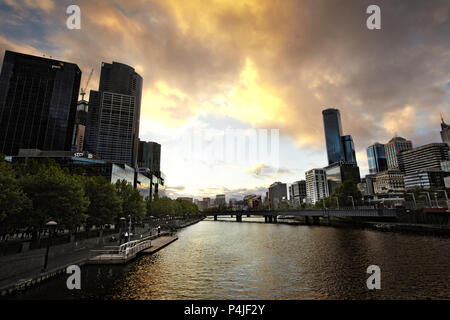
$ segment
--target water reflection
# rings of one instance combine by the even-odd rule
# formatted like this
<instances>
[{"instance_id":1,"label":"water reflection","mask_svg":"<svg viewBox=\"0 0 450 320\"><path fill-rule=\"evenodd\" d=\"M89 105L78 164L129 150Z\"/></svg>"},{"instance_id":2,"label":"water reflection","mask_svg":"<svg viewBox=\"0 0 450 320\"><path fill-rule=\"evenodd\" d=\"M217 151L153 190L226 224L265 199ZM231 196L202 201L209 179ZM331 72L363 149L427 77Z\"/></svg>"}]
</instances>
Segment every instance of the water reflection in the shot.
<instances>
[{"instance_id":1,"label":"water reflection","mask_svg":"<svg viewBox=\"0 0 450 320\"><path fill-rule=\"evenodd\" d=\"M294 226L279 224L218 222L205 221L180 231L179 240L153 256L145 256L126 266L91 266L82 268L82 291L68 291L65 286L66 277L61 277L40 286L19 297L37 299L45 298L120 299L404 299L427 298L450 298L450 239L446 239L363 230L313 226ZM381 267L382 290L371 291L366 288L366 268L373 263Z\"/></svg>"}]
</instances>

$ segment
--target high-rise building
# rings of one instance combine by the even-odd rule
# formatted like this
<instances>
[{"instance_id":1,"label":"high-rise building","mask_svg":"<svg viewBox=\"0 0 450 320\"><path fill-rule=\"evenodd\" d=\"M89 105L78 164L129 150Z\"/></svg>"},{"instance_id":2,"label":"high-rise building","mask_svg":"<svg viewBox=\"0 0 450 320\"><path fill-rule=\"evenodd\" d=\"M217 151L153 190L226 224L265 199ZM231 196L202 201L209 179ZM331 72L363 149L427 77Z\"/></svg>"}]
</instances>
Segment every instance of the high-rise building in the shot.
<instances>
[{"instance_id":1,"label":"high-rise building","mask_svg":"<svg viewBox=\"0 0 450 320\"><path fill-rule=\"evenodd\" d=\"M342 129L340 113L338 109L334 109L330 108L322 111L327 152L328 160L329 164L336 163L336 162L345 161L345 157L344 148L342 142Z\"/></svg>"},{"instance_id":2,"label":"high-rise building","mask_svg":"<svg viewBox=\"0 0 450 320\"><path fill-rule=\"evenodd\" d=\"M89 107L85 141L85 148L89 151L99 156L103 159L121 163L125 163L133 167L137 166L138 141L139 133L139 124L142 89L142 77L131 67L121 63L113 62L112 64L102 63L99 90L95 91L91 90L90 95Z\"/></svg>"},{"instance_id":3,"label":"high-rise building","mask_svg":"<svg viewBox=\"0 0 450 320\"><path fill-rule=\"evenodd\" d=\"M88 106L88 102L84 100L80 100L77 105L77 110L76 114L75 121L72 144L72 150L80 152L83 151L84 143L85 131L87 118Z\"/></svg>"},{"instance_id":4,"label":"high-rise building","mask_svg":"<svg viewBox=\"0 0 450 320\"><path fill-rule=\"evenodd\" d=\"M369 168L369 172L372 174L387 170L387 163L385 151L385 147L384 145L377 142L367 148L367 155Z\"/></svg>"},{"instance_id":5,"label":"high-rise building","mask_svg":"<svg viewBox=\"0 0 450 320\"><path fill-rule=\"evenodd\" d=\"M343 146L344 148L345 161L349 163L355 163L356 165L356 157L354 145L353 140L351 135L346 135L341 137Z\"/></svg>"},{"instance_id":6,"label":"high-rise building","mask_svg":"<svg viewBox=\"0 0 450 320\"><path fill-rule=\"evenodd\" d=\"M6 51L0 76L0 152L9 156L17 155L20 149L36 149L48 151L71 151L73 130L74 127L81 76L81 71L76 64L14 52Z\"/></svg>"},{"instance_id":7,"label":"high-rise building","mask_svg":"<svg viewBox=\"0 0 450 320\"><path fill-rule=\"evenodd\" d=\"M216 195L215 202L215 206L218 207L225 207L226 205L226 198L225 194L219 194L221 195Z\"/></svg>"},{"instance_id":8,"label":"high-rise building","mask_svg":"<svg viewBox=\"0 0 450 320\"><path fill-rule=\"evenodd\" d=\"M356 163L356 160L354 144L351 135L342 136L342 127L340 113L338 109L330 108L322 111L323 116L324 128L327 152L328 160L329 164L340 162L349 162Z\"/></svg>"},{"instance_id":9,"label":"high-rise building","mask_svg":"<svg viewBox=\"0 0 450 320\"><path fill-rule=\"evenodd\" d=\"M449 146L445 143L433 143L422 146L409 150L401 152L398 157L398 161L400 170L406 174L411 174L423 169L435 168L441 170L441 162L450 160L449 153Z\"/></svg>"},{"instance_id":10,"label":"high-rise building","mask_svg":"<svg viewBox=\"0 0 450 320\"><path fill-rule=\"evenodd\" d=\"M291 203L294 205L299 205L305 201L307 195L306 192L306 182L305 180L302 180L294 182L289 187L289 192Z\"/></svg>"},{"instance_id":11,"label":"high-rise building","mask_svg":"<svg viewBox=\"0 0 450 320\"><path fill-rule=\"evenodd\" d=\"M385 145L385 152L388 169L397 169L399 168L398 157L399 153L403 151L412 149L412 142L401 137L394 137L386 144Z\"/></svg>"},{"instance_id":12,"label":"high-rise building","mask_svg":"<svg viewBox=\"0 0 450 320\"><path fill-rule=\"evenodd\" d=\"M443 118L441 114L441 132L440 132L442 140L443 143L447 143L450 147L450 125L449 125L445 123Z\"/></svg>"},{"instance_id":13,"label":"high-rise building","mask_svg":"<svg viewBox=\"0 0 450 320\"><path fill-rule=\"evenodd\" d=\"M346 162L337 162L339 163L334 163L324 168L328 185L328 189L329 195L339 186L345 181L352 181L356 184L360 183L361 178L360 177L360 172L359 168L356 163Z\"/></svg>"},{"instance_id":14,"label":"high-rise building","mask_svg":"<svg viewBox=\"0 0 450 320\"><path fill-rule=\"evenodd\" d=\"M139 168L149 168L154 175L159 176L161 169L160 170L161 152L161 145L155 142L151 142L139 141L138 156L137 160Z\"/></svg>"},{"instance_id":15,"label":"high-rise building","mask_svg":"<svg viewBox=\"0 0 450 320\"><path fill-rule=\"evenodd\" d=\"M325 198L329 196L327 179L325 170L321 168L319 169L314 169L310 170L305 173L306 183L307 198L307 202L314 204L321 199Z\"/></svg>"},{"instance_id":16,"label":"high-rise building","mask_svg":"<svg viewBox=\"0 0 450 320\"><path fill-rule=\"evenodd\" d=\"M279 208L281 203L284 201L287 201L287 185L284 183L278 182L274 182L276 183L271 184L269 188L269 195L270 207L273 209Z\"/></svg>"}]
</instances>

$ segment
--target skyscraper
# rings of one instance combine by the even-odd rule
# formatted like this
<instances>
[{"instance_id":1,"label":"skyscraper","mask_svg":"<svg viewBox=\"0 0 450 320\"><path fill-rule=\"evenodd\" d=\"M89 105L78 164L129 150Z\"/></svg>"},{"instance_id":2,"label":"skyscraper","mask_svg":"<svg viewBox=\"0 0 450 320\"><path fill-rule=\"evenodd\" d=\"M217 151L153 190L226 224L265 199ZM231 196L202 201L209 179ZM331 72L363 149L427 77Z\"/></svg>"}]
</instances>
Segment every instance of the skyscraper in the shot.
<instances>
[{"instance_id":1,"label":"skyscraper","mask_svg":"<svg viewBox=\"0 0 450 320\"><path fill-rule=\"evenodd\" d=\"M342 129L340 113L338 109L330 108L322 111L323 116L324 128L327 152L328 160L329 164L341 162L347 162L356 163L356 159L354 145L351 135L342 136Z\"/></svg>"},{"instance_id":2,"label":"skyscraper","mask_svg":"<svg viewBox=\"0 0 450 320\"><path fill-rule=\"evenodd\" d=\"M152 173L153 174L159 177L160 173L161 149L161 145L155 142L139 141L138 161L138 167L143 168L149 168Z\"/></svg>"},{"instance_id":3,"label":"skyscraper","mask_svg":"<svg viewBox=\"0 0 450 320\"><path fill-rule=\"evenodd\" d=\"M330 108L322 111L327 152L328 160L329 164L336 163L336 162L345 161L344 147L343 146L341 136L342 138L342 128L340 114L339 110Z\"/></svg>"},{"instance_id":4,"label":"skyscraper","mask_svg":"<svg viewBox=\"0 0 450 320\"><path fill-rule=\"evenodd\" d=\"M279 207L282 202L283 201L287 200L287 185L284 183L278 182L276 182L269 186L269 195L270 207L273 209L279 208Z\"/></svg>"},{"instance_id":5,"label":"skyscraper","mask_svg":"<svg viewBox=\"0 0 450 320\"><path fill-rule=\"evenodd\" d=\"M293 182L291 186L289 186L289 192L291 203L295 205L299 205L303 203L306 198L306 181L304 180L299 180L301 181L297 181Z\"/></svg>"},{"instance_id":6,"label":"skyscraper","mask_svg":"<svg viewBox=\"0 0 450 320\"><path fill-rule=\"evenodd\" d=\"M89 151L101 157L102 159L127 164L135 168L137 164L139 125L142 89L142 77L131 67L121 63L113 62L112 64L102 63L99 90L95 91L91 90L90 95L89 108L85 141L85 148Z\"/></svg>"},{"instance_id":7,"label":"skyscraper","mask_svg":"<svg viewBox=\"0 0 450 320\"><path fill-rule=\"evenodd\" d=\"M48 151L71 151L72 140L81 76L81 71L76 64L13 52L6 50L0 77L0 153L17 156L19 149L38 149Z\"/></svg>"},{"instance_id":8,"label":"skyscraper","mask_svg":"<svg viewBox=\"0 0 450 320\"><path fill-rule=\"evenodd\" d=\"M387 170L387 163L385 151L385 147L384 145L377 142L367 148L367 155L369 168L369 172L372 174Z\"/></svg>"},{"instance_id":9,"label":"skyscraper","mask_svg":"<svg viewBox=\"0 0 450 320\"><path fill-rule=\"evenodd\" d=\"M401 137L394 137L386 144L385 145L385 151L388 169L399 169L398 156L401 151L409 150L412 149L412 142Z\"/></svg>"},{"instance_id":10,"label":"skyscraper","mask_svg":"<svg viewBox=\"0 0 450 320\"><path fill-rule=\"evenodd\" d=\"M314 204L321 199L328 197L329 195L327 179L325 170L320 168L321 169L314 169L310 170L305 173L306 182L307 202Z\"/></svg>"}]
</instances>

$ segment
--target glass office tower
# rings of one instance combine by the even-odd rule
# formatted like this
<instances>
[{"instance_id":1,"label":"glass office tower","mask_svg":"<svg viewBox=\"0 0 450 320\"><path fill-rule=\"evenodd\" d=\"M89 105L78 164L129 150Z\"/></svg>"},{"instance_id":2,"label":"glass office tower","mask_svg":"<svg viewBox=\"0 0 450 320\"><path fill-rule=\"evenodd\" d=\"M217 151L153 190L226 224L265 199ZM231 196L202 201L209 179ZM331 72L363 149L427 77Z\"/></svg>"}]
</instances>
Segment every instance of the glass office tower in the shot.
<instances>
[{"instance_id":1,"label":"glass office tower","mask_svg":"<svg viewBox=\"0 0 450 320\"><path fill-rule=\"evenodd\" d=\"M353 140L351 135L344 135L346 136L342 136L342 144L344 148L344 153L345 161L351 163L356 163L356 158L354 145Z\"/></svg>"},{"instance_id":2,"label":"glass office tower","mask_svg":"<svg viewBox=\"0 0 450 320\"><path fill-rule=\"evenodd\" d=\"M344 148L342 140L342 130L340 114L339 110L331 108L322 111L323 116L324 128L326 144L328 160L329 164L338 162L345 161L345 155Z\"/></svg>"},{"instance_id":3,"label":"glass office tower","mask_svg":"<svg viewBox=\"0 0 450 320\"><path fill-rule=\"evenodd\" d=\"M20 149L36 149L48 151L70 151L72 146L72 138L75 120L81 76L81 71L76 64L13 52L6 50L0 77L0 152L9 156L17 155Z\"/></svg>"},{"instance_id":4,"label":"glass office tower","mask_svg":"<svg viewBox=\"0 0 450 320\"><path fill-rule=\"evenodd\" d=\"M384 145L379 143L375 143L367 148L367 157L368 159L369 171L371 174L380 172L384 171L388 169L387 165L387 161L385 151L385 147Z\"/></svg>"}]
</instances>

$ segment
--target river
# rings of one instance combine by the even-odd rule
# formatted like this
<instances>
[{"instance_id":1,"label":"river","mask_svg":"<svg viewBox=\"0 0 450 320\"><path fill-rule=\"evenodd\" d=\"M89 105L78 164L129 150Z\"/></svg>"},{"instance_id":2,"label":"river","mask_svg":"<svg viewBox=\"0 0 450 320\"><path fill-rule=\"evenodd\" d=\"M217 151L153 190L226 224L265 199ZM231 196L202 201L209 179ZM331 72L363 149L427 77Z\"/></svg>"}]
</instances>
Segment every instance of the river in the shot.
<instances>
[{"instance_id":1,"label":"river","mask_svg":"<svg viewBox=\"0 0 450 320\"><path fill-rule=\"evenodd\" d=\"M66 285L66 276L61 276L32 288L16 298L23 299L426 299L450 299L450 239L349 228L237 222L227 221L203 221L178 232L179 240L154 255L141 257L126 266L86 266L82 268L82 290L67 290ZM381 290L368 290L366 284L369 275L365 271L370 264L381 267ZM261 220L256 218L250 218L251 222Z\"/></svg>"}]
</instances>

